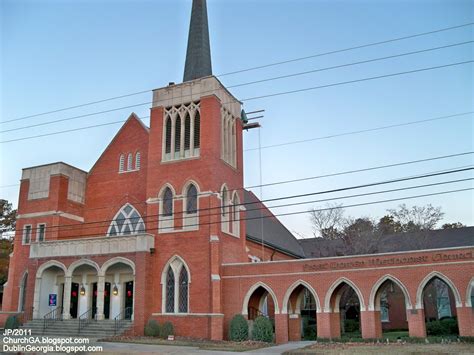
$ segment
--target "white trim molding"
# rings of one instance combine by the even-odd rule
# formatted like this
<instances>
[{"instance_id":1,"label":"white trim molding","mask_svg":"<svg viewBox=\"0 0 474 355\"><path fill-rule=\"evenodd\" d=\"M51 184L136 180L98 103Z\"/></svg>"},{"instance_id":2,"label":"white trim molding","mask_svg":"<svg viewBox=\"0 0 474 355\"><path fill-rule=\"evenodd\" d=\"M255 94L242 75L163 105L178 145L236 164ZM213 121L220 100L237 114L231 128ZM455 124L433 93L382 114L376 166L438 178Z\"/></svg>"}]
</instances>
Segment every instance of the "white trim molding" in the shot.
<instances>
[{"instance_id":1,"label":"white trim molding","mask_svg":"<svg viewBox=\"0 0 474 355\"><path fill-rule=\"evenodd\" d=\"M86 238L62 240L57 240L31 243L30 250L30 258L34 258L79 256L104 255L120 253L149 252L151 248L154 248L154 237L150 234L137 234L133 235L106 237Z\"/></svg>"},{"instance_id":2,"label":"white trim molding","mask_svg":"<svg viewBox=\"0 0 474 355\"><path fill-rule=\"evenodd\" d=\"M423 293L424 289L429 282L434 278L438 278L446 283L453 293L456 303L456 307L462 307L462 303L461 299L460 294L454 283L446 276L440 272L436 271L432 271L427 275L425 277L421 282L418 287L416 297L416 309L423 309Z\"/></svg>"},{"instance_id":3,"label":"white trim molding","mask_svg":"<svg viewBox=\"0 0 474 355\"><path fill-rule=\"evenodd\" d=\"M258 289L260 287L264 288L271 296L273 300L275 308L275 314L280 314L280 308L279 310L278 300L275 293L274 292L268 285L260 281L250 287L244 298L242 309L242 315L248 315L248 304L252 295L253 295L254 291Z\"/></svg>"},{"instance_id":4,"label":"white trim molding","mask_svg":"<svg viewBox=\"0 0 474 355\"><path fill-rule=\"evenodd\" d=\"M50 211L37 212L31 213L21 214L16 217L18 219L33 218L51 216L58 216L62 217L81 222L85 222L83 217L72 214L69 213L56 210L52 210Z\"/></svg>"},{"instance_id":5,"label":"white trim molding","mask_svg":"<svg viewBox=\"0 0 474 355\"><path fill-rule=\"evenodd\" d=\"M376 297L379 290L383 283L387 281L391 281L401 289L404 295L406 310L410 310L413 309L410 296L408 290L404 284L400 280L393 276L389 274L382 276L373 286L369 298L368 311L380 311L380 300Z\"/></svg>"}]
</instances>

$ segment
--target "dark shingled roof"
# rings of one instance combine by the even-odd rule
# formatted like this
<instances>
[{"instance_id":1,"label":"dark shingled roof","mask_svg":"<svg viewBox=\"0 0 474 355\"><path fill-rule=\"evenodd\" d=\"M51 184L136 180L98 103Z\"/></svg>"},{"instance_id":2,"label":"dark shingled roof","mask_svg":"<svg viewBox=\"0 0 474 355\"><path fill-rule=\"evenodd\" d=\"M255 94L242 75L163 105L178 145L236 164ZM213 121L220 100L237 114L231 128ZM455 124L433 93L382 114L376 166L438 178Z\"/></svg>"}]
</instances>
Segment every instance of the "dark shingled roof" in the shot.
<instances>
[{"instance_id":1,"label":"dark shingled roof","mask_svg":"<svg viewBox=\"0 0 474 355\"><path fill-rule=\"evenodd\" d=\"M252 192L244 190L244 201L246 209L246 235L247 239L256 242L261 243L262 239L262 229L263 231L263 240L265 244L291 256L301 258L305 255L301 246L297 239L293 235L271 212Z\"/></svg>"},{"instance_id":2,"label":"dark shingled roof","mask_svg":"<svg viewBox=\"0 0 474 355\"><path fill-rule=\"evenodd\" d=\"M474 227L465 227L461 228L414 232L384 235L379 237L380 238L375 245L376 250L371 253L380 253L395 252L428 249L437 249L457 247L474 246ZM299 242L304 251L306 257L311 258L328 257L346 255L369 254L362 248L358 251L349 251L342 240L326 240L322 238L310 238L308 239L300 239Z\"/></svg>"}]
</instances>

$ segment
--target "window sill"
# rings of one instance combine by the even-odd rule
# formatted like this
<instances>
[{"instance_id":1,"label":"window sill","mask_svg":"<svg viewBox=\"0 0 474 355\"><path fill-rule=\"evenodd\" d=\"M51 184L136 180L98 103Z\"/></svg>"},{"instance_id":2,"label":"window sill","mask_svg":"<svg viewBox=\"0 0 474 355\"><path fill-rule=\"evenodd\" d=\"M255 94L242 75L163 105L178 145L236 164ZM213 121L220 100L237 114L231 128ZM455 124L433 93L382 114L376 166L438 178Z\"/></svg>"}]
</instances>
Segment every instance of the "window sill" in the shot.
<instances>
[{"instance_id":1,"label":"window sill","mask_svg":"<svg viewBox=\"0 0 474 355\"><path fill-rule=\"evenodd\" d=\"M132 170L127 170L117 172L120 174L132 173L135 172L140 171L140 169L134 169Z\"/></svg>"},{"instance_id":2,"label":"window sill","mask_svg":"<svg viewBox=\"0 0 474 355\"><path fill-rule=\"evenodd\" d=\"M200 157L198 154L197 156L187 157L178 158L170 159L162 159L161 164L166 164L179 162L193 160L199 159Z\"/></svg>"}]
</instances>

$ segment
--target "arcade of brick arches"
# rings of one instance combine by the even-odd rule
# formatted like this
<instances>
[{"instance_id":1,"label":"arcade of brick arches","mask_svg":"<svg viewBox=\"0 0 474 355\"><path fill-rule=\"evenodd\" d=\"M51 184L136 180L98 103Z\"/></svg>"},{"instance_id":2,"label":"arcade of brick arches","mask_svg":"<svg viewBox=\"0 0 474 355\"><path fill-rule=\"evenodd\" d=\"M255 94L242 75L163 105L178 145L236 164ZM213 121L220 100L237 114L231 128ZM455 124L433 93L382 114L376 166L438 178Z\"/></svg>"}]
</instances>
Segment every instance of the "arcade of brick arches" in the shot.
<instances>
[{"instance_id":1,"label":"arcade of brick arches","mask_svg":"<svg viewBox=\"0 0 474 355\"><path fill-rule=\"evenodd\" d=\"M142 336L147 321L172 322L177 336L222 340L228 337L231 318L240 313L252 324L256 317L264 316L274 320L275 340L279 343L305 338L308 332L320 338L337 338L350 331L360 332L362 338L381 338L387 330L407 330L411 337L426 337L428 322L446 319L456 320L458 336L474 336L473 300L474 296L474 227L444 231L443 243L436 246L388 251L367 255L316 257L298 241L254 194L243 187L243 132L259 126L248 121L241 104L211 72L206 0L193 0L184 82L154 89L149 128L133 112L88 172L61 162L26 168L22 172L14 247L4 288L0 325L10 316L20 314L26 319L70 322L126 320L131 324L129 333Z\"/></svg>"}]
</instances>

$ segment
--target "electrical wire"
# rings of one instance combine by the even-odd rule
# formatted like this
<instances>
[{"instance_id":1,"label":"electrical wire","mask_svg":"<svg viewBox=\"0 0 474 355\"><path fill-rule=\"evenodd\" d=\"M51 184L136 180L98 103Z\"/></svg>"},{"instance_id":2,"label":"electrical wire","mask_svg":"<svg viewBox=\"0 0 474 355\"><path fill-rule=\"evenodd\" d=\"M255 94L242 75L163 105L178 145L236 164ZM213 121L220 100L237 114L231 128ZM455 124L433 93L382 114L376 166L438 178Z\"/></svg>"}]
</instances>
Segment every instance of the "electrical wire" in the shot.
<instances>
[{"instance_id":1,"label":"electrical wire","mask_svg":"<svg viewBox=\"0 0 474 355\"><path fill-rule=\"evenodd\" d=\"M229 72L216 75L218 77L222 77L255 70L303 60L339 53L370 47L413 38L419 37L466 27L474 25L474 22L472 22L454 26L446 27L430 31L418 33L410 35L388 39L383 41L373 42L365 44L316 54L272 63ZM154 89L150 89L112 97L111 97L90 102L62 108L12 119L0 122L0 124L17 121L49 114L92 105L109 101L146 93L151 91Z\"/></svg>"}]
</instances>

